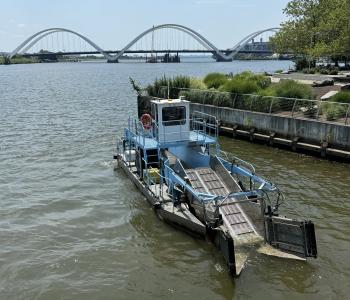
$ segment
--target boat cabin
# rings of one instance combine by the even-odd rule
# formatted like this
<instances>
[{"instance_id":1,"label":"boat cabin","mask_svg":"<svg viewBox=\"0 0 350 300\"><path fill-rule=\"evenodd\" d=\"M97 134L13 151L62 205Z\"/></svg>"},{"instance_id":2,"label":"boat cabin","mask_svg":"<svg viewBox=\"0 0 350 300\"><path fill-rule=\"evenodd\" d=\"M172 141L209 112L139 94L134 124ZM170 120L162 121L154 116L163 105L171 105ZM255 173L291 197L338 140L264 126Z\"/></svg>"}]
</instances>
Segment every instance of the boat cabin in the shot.
<instances>
[{"instance_id":1,"label":"boat cabin","mask_svg":"<svg viewBox=\"0 0 350 300\"><path fill-rule=\"evenodd\" d=\"M151 114L153 121L154 126L153 127L154 135L160 143L165 143L181 141L188 141L190 137L190 110L189 101L181 99L166 99L162 100L155 100L151 101Z\"/></svg>"}]
</instances>

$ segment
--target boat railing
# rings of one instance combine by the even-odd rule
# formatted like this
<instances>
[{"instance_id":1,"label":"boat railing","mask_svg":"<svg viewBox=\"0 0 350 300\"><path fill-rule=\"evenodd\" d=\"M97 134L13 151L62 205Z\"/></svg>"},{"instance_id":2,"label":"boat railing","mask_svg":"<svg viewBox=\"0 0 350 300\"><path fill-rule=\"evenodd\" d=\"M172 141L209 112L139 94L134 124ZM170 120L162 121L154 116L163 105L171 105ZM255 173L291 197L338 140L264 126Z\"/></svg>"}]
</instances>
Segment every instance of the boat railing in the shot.
<instances>
[{"instance_id":1,"label":"boat railing","mask_svg":"<svg viewBox=\"0 0 350 300\"><path fill-rule=\"evenodd\" d=\"M228 200L233 200L234 203L249 203L253 201L257 203L259 202L259 203L265 207L266 203L266 198L255 191L251 191L247 192L239 192L231 193L227 195L222 198L215 199L215 201L214 201L218 207L224 206L224 205L228 204ZM254 196L254 198L248 198L252 196Z\"/></svg>"},{"instance_id":2,"label":"boat railing","mask_svg":"<svg viewBox=\"0 0 350 300\"><path fill-rule=\"evenodd\" d=\"M159 126L158 122L153 119L149 129L145 129L143 124L136 118L129 117L128 122L128 126L125 130L126 139L135 139L140 145L144 147L146 142L146 138L154 138L158 143L175 142L181 142L190 140L193 141L200 141L205 144L209 142L218 139L218 123L215 117L201 112L195 111L192 116L188 121L190 125L188 127L184 126L187 121L186 119L166 121L162 121L163 126Z\"/></svg>"},{"instance_id":3,"label":"boat railing","mask_svg":"<svg viewBox=\"0 0 350 300\"><path fill-rule=\"evenodd\" d=\"M200 133L207 137L209 136L215 138L216 141L218 138L219 129L218 122L215 116L210 115L202 112L196 111L194 111L192 115L192 130Z\"/></svg>"},{"instance_id":4,"label":"boat railing","mask_svg":"<svg viewBox=\"0 0 350 300\"><path fill-rule=\"evenodd\" d=\"M146 138L153 138L154 136L154 131L152 127L148 130L144 128L144 126L141 122L141 121L135 118L129 117L128 122L128 126L125 130L125 134L126 138L130 140L133 139L143 148L145 147L146 142Z\"/></svg>"},{"instance_id":5,"label":"boat railing","mask_svg":"<svg viewBox=\"0 0 350 300\"><path fill-rule=\"evenodd\" d=\"M239 158L231 153L220 150L219 150L218 154L220 154L218 156L223 159L230 163L232 167L234 166L238 167L243 168L247 171L252 174L255 174L255 167L250 163Z\"/></svg>"}]
</instances>

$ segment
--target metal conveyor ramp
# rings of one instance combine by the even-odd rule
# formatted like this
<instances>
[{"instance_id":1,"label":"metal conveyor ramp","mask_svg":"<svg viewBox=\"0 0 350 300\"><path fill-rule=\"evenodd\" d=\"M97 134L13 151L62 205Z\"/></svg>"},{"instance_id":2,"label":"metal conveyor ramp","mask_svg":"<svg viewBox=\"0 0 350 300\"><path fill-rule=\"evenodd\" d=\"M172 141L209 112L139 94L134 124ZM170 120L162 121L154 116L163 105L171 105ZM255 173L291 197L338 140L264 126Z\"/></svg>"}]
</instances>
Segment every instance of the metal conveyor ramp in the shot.
<instances>
[{"instance_id":1,"label":"metal conveyor ramp","mask_svg":"<svg viewBox=\"0 0 350 300\"><path fill-rule=\"evenodd\" d=\"M232 237L242 242L256 238L260 237L256 231L253 225L243 210L239 203L235 202L235 198L228 198L222 206L220 206L219 211L222 216L224 225L229 231ZM188 178L193 188L198 192L225 196L230 192L224 183L212 168L206 168L186 169L187 178Z\"/></svg>"}]
</instances>

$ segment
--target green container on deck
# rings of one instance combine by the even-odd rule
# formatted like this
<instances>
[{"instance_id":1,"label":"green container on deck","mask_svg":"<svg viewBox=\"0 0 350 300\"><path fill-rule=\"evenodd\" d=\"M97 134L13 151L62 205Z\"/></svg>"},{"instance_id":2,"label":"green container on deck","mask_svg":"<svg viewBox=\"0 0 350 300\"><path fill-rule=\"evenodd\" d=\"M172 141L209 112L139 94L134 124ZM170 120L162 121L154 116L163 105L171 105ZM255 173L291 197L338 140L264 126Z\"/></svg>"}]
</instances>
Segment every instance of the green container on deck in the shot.
<instances>
[{"instance_id":1,"label":"green container on deck","mask_svg":"<svg viewBox=\"0 0 350 300\"><path fill-rule=\"evenodd\" d=\"M160 183L160 179L159 170L158 168L149 168L148 170L148 174L147 176L147 171L145 168L143 171L143 175L144 181L148 182L149 184L153 183L158 184Z\"/></svg>"}]
</instances>

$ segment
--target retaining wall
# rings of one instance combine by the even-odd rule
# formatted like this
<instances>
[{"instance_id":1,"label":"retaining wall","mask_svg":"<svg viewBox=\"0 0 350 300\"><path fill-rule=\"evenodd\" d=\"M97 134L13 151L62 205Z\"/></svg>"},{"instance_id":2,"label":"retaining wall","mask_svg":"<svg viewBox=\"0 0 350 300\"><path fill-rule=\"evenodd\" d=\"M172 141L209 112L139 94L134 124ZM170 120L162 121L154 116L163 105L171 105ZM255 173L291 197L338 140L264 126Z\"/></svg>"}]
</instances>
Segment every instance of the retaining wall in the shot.
<instances>
[{"instance_id":1,"label":"retaining wall","mask_svg":"<svg viewBox=\"0 0 350 300\"><path fill-rule=\"evenodd\" d=\"M269 135L273 133L278 136L292 140L296 138L304 142L309 142L313 144L319 145L326 142L333 147L344 150L350 150L350 126L343 125L309 119L298 119L286 116L280 116L271 114L247 111L201 104L191 103L191 111L199 111L216 116L219 121L230 126L237 126L244 129L252 130Z\"/></svg>"}]
</instances>

